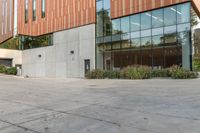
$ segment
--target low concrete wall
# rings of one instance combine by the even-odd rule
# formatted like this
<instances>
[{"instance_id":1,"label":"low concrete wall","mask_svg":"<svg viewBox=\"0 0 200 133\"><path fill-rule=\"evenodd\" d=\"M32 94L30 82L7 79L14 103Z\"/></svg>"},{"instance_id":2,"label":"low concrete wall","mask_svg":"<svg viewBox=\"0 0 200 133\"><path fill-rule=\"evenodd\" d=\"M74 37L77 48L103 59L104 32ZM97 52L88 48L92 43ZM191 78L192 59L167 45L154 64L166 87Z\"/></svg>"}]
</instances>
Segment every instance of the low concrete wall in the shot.
<instances>
[{"instance_id":1,"label":"low concrete wall","mask_svg":"<svg viewBox=\"0 0 200 133\"><path fill-rule=\"evenodd\" d=\"M22 51L16 50L2 49L0 49L0 58L5 59L12 59L12 64L13 68L16 64L22 64Z\"/></svg>"},{"instance_id":2,"label":"low concrete wall","mask_svg":"<svg viewBox=\"0 0 200 133\"><path fill-rule=\"evenodd\" d=\"M96 25L92 24L90 25L84 26L72 29L54 33L53 36L53 41L54 45L52 46L46 47L27 50L22 51L22 72L23 76L27 75L33 77L54 77L65 78L84 77L84 60L86 59L90 59L91 63L91 69L95 69L95 26ZM70 52L73 51L74 53Z\"/></svg>"}]
</instances>

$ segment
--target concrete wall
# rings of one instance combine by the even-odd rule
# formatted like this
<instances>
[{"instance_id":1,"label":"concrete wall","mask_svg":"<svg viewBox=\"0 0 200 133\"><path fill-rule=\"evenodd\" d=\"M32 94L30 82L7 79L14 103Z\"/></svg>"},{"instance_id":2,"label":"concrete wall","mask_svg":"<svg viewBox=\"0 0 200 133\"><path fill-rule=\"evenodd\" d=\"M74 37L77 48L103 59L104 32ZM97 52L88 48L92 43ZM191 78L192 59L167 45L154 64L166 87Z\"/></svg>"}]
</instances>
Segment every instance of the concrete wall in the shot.
<instances>
[{"instance_id":1,"label":"concrete wall","mask_svg":"<svg viewBox=\"0 0 200 133\"><path fill-rule=\"evenodd\" d=\"M22 52L18 50L12 50L4 49L0 49L0 58L5 59L13 59L12 63L13 67L17 64L22 64Z\"/></svg>"},{"instance_id":2,"label":"concrete wall","mask_svg":"<svg viewBox=\"0 0 200 133\"><path fill-rule=\"evenodd\" d=\"M91 69L95 69L95 26L96 25L92 24L90 25L84 26L72 29L54 33L53 36L53 41L54 45L46 47L27 50L22 51L22 72L23 76L27 75L33 77L57 77L62 78L69 77L67 78L78 77L84 77L84 60L86 59L90 59L91 63ZM74 51L74 54L71 53L71 51ZM41 55L41 57L38 56Z\"/></svg>"}]
</instances>

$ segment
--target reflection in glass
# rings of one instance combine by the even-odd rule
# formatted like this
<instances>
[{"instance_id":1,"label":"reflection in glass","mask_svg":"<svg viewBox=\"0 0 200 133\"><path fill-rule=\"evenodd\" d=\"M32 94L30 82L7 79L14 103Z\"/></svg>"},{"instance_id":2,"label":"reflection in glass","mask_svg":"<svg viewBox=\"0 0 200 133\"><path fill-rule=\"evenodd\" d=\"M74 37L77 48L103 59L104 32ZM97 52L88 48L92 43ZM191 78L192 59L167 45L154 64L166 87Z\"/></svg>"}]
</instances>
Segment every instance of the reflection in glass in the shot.
<instances>
[{"instance_id":1,"label":"reflection in glass","mask_svg":"<svg viewBox=\"0 0 200 133\"><path fill-rule=\"evenodd\" d=\"M141 29L143 30L152 28L151 27L151 12L145 12L147 13L142 13L141 16Z\"/></svg>"},{"instance_id":2,"label":"reflection in glass","mask_svg":"<svg viewBox=\"0 0 200 133\"><path fill-rule=\"evenodd\" d=\"M176 11L176 6L172 6L172 7L165 8L164 11L164 25L166 26L175 25L176 23L176 15L177 9Z\"/></svg>"},{"instance_id":3,"label":"reflection in glass","mask_svg":"<svg viewBox=\"0 0 200 133\"><path fill-rule=\"evenodd\" d=\"M122 48L130 48L130 40L125 40L123 41L122 42Z\"/></svg>"},{"instance_id":4,"label":"reflection in glass","mask_svg":"<svg viewBox=\"0 0 200 133\"><path fill-rule=\"evenodd\" d=\"M133 38L135 39L131 39L131 47L134 48L140 48L140 39L138 38Z\"/></svg>"},{"instance_id":5,"label":"reflection in glass","mask_svg":"<svg viewBox=\"0 0 200 133\"><path fill-rule=\"evenodd\" d=\"M154 36L152 37L152 41L153 47L155 47L162 46L164 43L164 39L163 35L156 35L158 36Z\"/></svg>"},{"instance_id":6,"label":"reflection in glass","mask_svg":"<svg viewBox=\"0 0 200 133\"><path fill-rule=\"evenodd\" d=\"M104 1L100 0L96 2L96 11L98 12L102 10L103 8L103 2Z\"/></svg>"},{"instance_id":7,"label":"reflection in glass","mask_svg":"<svg viewBox=\"0 0 200 133\"><path fill-rule=\"evenodd\" d=\"M135 31L137 32L131 32L131 38L139 38L140 36L140 31Z\"/></svg>"},{"instance_id":8,"label":"reflection in glass","mask_svg":"<svg viewBox=\"0 0 200 133\"><path fill-rule=\"evenodd\" d=\"M145 38L141 38L141 47L148 47L149 48L150 47L151 49L151 37L143 37Z\"/></svg>"},{"instance_id":9,"label":"reflection in glass","mask_svg":"<svg viewBox=\"0 0 200 133\"><path fill-rule=\"evenodd\" d=\"M124 33L129 32L130 28L129 30L129 17L123 17L125 18L121 18L121 31Z\"/></svg>"},{"instance_id":10,"label":"reflection in glass","mask_svg":"<svg viewBox=\"0 0 200 133\"><path fill-rule=\"evenodd\" d=\"M182 4L177 6L177 23L185 23L190 22L190 4L188 3L184 4Z\"/></svg>"},{"instance_id":11,"label":"reflection in glass","mask_svg":"<svg viewBox=\"0 0 200 133\"><path fill-rule=\"evenodd\" d=\"M104 0L104 10L106 10L110 9L110 0Z\"/></svg>"},{"instance_id":12,"label":"reflection in glass","mask_svg":"<svg viewBox=\"0 0 200 133\"><path fill-rule=\"evenodd\" d=\"M182 24L178 25L178 32L189 31L191 30L190 25L190 23L185 23L187 24Z\"/></svg>"},{"instance_id":13,"label":"reflection in glass","mask_svg":"<svg viewBox=\"0 0 200 133\"><path fill-rule=\"evenodd\" d=\"M113 42L112 45L112 49L120 49L121 46L119 45L121 45L120 42Z\"/></svg>"},{"instance_id":14,"label":"reflection in glass","mask_svg":"<svg viewBox=\"0 0 200 133\"><path fill-rule=\"evenodd\" d=\"M144 37L151 36L151 30L145 30L141 31L141 37Z\"/></svg>"},{"instance_id":15,"label":"reflection in glass","mask_svg":"<svg viewBox=\"0 0 200 133\"><path fill-rule=\"evenodd\" d=\"M190 36L189 32L182 32L178 34L178 42L180 46L182 49L182 54L181 52L182 58L182 66L187 69L190 69L191 65L190 67L190 61L191 63L190 58L191 53L190 50Z\"/></svg>"},{"instance_id":16,"label":"reflection in glass","mask_svg":"<svg viewBox=\"0 0 200 133\"><path fill-rule=\"evenodd\" d=\"M122 33L121 30L121 26L120 19L114 19L116 20L112 20L112 34L121 34Z\"/></svg>"},{"instance_id":17,"label":"reflection in glass","mask_svg":"<svg viewBox=\"0 0 200 133\"><path fill-rule=\"evenodd\" d=\"M97 37L103 36L103 19L104 13L105 12L101 11L97 13L97 18L96 29L96 33Z\"/></svg>"},{"instance_id":18,"label":"reflection in glass","mask_svg":"<svg viewBox=\"0 0 200 133\"><path fill-rule=\"evenodd\" d=\"M163 9L159 9L159 10L152 11L152 27L155 28L162 27L164 23L163 13Z\"/></svg>"},{"instance_id":19,"label":"reflection in glass","mask_svg":"<svg viewBox=\"0 0 200 133\"><path fill-rule=\"evenodd\" d=\"M164 30L164 28L162 27L160 28L158 28L152 29L152 36L157 35L163 34Z\"/></svg>"},{"instance_id":20,"label":"reflection in glass","mask_svg":"<svg viewBox=\"0 0 200 133\"><path fill-rule=\"evenodd\" d=\"M131 31L139 31L140 29L140 15L134 15L130 17L130 19Z\"/></svg>"},{"instance_id":21,"label":"reflection in glass","mask_svg":"<svg viewBox=\"0 0 200 133\"><path fill-rule=\"evenodd\" d=\"M112 24L110 16L110 10L107 10L103 11L103 18L104 26L103 24L104 28L103 26L104 30L104 36L111 35L112 33Z\"/></svg>"}]
</instances>

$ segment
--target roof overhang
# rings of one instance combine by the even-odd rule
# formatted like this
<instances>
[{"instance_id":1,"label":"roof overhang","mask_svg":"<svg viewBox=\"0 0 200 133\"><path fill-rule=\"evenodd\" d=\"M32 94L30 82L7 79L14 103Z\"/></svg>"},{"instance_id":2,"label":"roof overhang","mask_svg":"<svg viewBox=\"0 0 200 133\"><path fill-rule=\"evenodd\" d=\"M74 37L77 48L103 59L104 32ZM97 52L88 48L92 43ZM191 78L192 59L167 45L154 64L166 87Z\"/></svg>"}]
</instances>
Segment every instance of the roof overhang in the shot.
<instances>
[{"instance_id":1,"label":"roof overhang","mask_svg":"<svg viewBox=\"0 0 200 133\"><path fill-rule=\"evenodd\" d=\"M198 16L200 17L200 0L190 0L192 1L192 5Z\"/></svg>"}]
</instances>

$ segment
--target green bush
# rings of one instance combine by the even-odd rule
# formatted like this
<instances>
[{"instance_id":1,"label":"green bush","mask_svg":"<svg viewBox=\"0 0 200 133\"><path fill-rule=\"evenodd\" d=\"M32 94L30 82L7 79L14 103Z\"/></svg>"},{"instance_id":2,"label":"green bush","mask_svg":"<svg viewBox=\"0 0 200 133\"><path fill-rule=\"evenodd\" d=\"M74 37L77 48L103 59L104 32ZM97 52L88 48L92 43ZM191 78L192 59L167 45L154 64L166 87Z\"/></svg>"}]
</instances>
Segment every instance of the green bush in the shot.
<instances>
[{"instance_id":1,"label":"green bush","mask_svg":"<svg viewBox=\"0 0 200 133\"><path fill-rule=\"evenodd\" d=\"M109 71L104 71L104 78L113 79L119 79L120 77L120 72L119 71L115 71L107 70Z\"/></svg>"},{"instance_id":2,"label":"green bush","mask_svg":"<svg viewBox=\"0 0 200 133\"><path fill-rule=\"evenodd\" d=\"M151 69L149 67L145 66L131 66L127 67L121 70L120 77L124 79L147 79L151 78Z\"/></svg>"},{"instance_id":3,"label":"green bush","mask_svg":"<svg viewBox=\"0 0 200 133\"><path fill-rule=\"evenodd\" d=\"M200 71L200 60L194 60L193 63L193 69L197 71Z\"/></svg>"},{"instance_id":4,"label":"green bush","mask_svg":"<svg viewBox=\"0 0 200 133\"><path fill-rule=\"evenodd\" d=\"M104 79L104 75L105 71L104 70L96 69L94 70L93 70L89 72L86 74L86 78L91 79Z\"/></svg>"},{"instance_id":5,"label":"green bush","mask_svg":"<svg viewBox=\"0 0 200 133\"><path fill-rule=\"evenodd\" d=\"M0 73L5 73L6 71L6 67L4 65L0 65Z\"/></svg>"},{"instance_id":6,"label":"green bush","mask_svg":"<svg viewBox=\"0 0 200 133\"><path fill-rule=\"evenodd\" d=\"M176 79L190 79L197 78L198 77L198 73L196 72L187 70L182 68L178 66L173 66L169 68L169 73L171 77L171 78Z\"/></svg>"},{"instance_id":7,"label":"green bush","mask_svg":"<svg viewBox=\"0 0 200 133\"><path fill-rule=\"evenodd\" d=\"M17 73L17 68L15 67L10 67L12 68L7 68L5 72L7 74L12 75L16 75Z\"/></svg>"},{"instance_id":8,"label":"green bush","mask_svg":"<svg viewBox=\"0 0 200 133\"><path fill-rule=\"evenodd\" d=\"M149 67L145 66L129 66L119 71L106 71L98 69L94 70L91 71L86 74L86 78L91 79L106 79L104 78L113 79L120 79L118 78L125 79L148 79L156 77L170 77L174 79L190 79L197 78L198 76L197 72L187 70L182 68L178 66L173 66L167 69L157 70L153 70Z\"/></svg>"},{"instance_id":9,"label":"green bush","mask_svg":"<svg viewBox=\"0 0 200 133\"><path fill-rule=\"evenodd\" d=\"M169 77L170 76L169 73L168 69L160 69L162 70L156 69L158 70L152 70L151 72L151 76L152 78L159 77Z\"/></svg>"}]
</instances>

